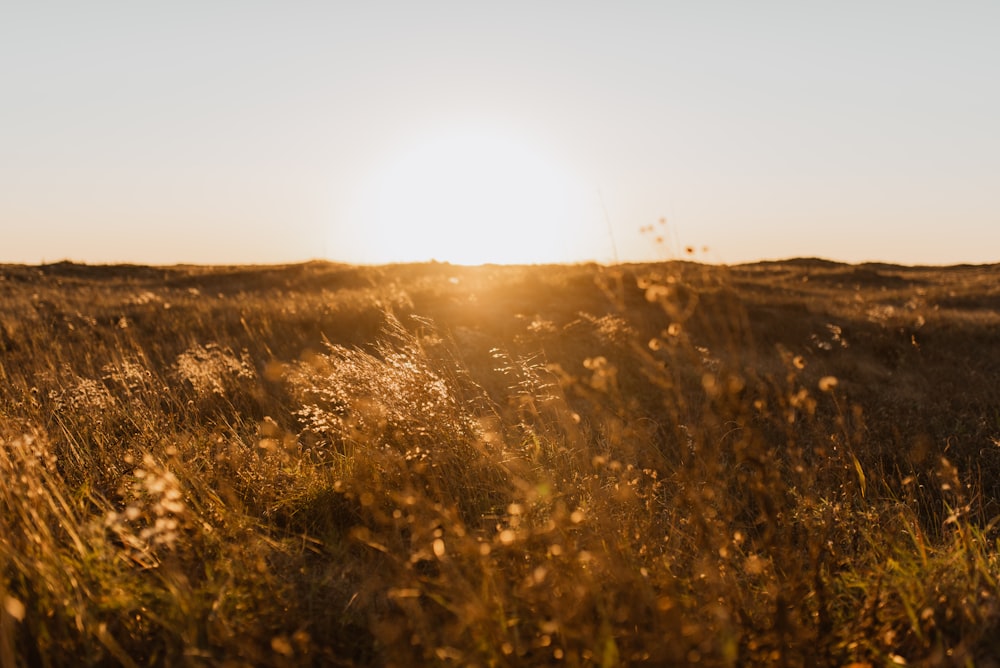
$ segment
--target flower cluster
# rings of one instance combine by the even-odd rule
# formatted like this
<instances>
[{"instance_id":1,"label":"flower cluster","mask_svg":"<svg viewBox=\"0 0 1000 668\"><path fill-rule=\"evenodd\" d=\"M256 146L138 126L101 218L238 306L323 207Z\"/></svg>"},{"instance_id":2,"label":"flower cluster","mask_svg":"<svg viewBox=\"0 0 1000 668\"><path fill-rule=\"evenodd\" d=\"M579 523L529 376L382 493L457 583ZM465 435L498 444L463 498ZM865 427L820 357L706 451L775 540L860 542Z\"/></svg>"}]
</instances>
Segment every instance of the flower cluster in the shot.
<instances>
[{"instance_id":1,"label":"flower cluster","mask_svg":"<svg viewBox=\"0 0 1000 668\"><path fill-rule=\"evenodd\" d=\"M143 458L142 465L135 468L130 479L126 481L120 491L127 504L122 512L112 511L105 516L104 526L114 533L136 561L148 566L154 566L158 563L156 548L172 549L178 541L183 522L188 512L180 482L176 475L147 452Z\"/></svg>"}]
</instances>

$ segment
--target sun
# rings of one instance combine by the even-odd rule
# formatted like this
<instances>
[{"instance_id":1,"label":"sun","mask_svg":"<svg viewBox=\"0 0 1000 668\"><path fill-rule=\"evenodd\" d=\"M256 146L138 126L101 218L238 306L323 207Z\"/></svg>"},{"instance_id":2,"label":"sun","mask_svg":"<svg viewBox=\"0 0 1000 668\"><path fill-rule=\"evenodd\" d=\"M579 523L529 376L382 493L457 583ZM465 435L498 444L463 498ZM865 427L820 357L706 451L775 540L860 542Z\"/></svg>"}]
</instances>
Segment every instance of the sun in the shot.
<instances>
[{"instance_id":1,"label":"sun","mask_svg":"<svg viewBox=\"0 0 1000 668\"><path fill-rule=\"evenodd\" d=\"M578 254L576 241L586 217L586 195L571 171L545 152L516 137L501 132L466 128L453 128L423 136L398 149L375 173L363 193L354 224L360 226L366 259L377 262L445 261L457 264L572 262Z\"/></svg>"}]
</instances>

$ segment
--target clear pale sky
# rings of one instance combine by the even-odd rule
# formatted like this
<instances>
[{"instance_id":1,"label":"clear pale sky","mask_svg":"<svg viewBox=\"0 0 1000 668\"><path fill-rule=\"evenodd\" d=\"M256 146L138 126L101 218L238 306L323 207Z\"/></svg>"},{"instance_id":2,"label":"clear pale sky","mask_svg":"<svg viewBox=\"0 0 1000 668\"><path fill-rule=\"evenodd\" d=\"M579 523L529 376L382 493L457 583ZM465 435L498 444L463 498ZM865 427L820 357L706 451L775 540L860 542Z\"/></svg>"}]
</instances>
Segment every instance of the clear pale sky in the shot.
<instances>
[{"instance_id":1,"label":"clear pale sky","mask_svg":"<svg viewBox=\"0 0 1000 668\"><path fill-rule=\"evenodd\" d=\"M0 8L0 262L277 263L322 258L350 262L438 259L456 261L654 260L688 245L709 248L703 260L728 263L800 256L931 264L1000 262L1000 1L736 2L225 2L23 2ZM662 245L638 231L649 224L665 239Z\"/></svg>"}]
</instances>

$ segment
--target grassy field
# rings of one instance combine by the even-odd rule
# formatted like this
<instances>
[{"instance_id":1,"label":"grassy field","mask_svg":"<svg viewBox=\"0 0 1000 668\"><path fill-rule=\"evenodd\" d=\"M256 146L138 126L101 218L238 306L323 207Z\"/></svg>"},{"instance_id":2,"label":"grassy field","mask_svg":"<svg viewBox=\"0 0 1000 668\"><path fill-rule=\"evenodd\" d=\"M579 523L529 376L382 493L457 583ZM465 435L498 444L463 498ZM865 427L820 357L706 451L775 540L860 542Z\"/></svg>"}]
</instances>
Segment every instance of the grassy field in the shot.
<instances>
[{"instance_id":1,"label":"grassy field","mask_svg":"<svg viewBox=\"0 0 1000 668\"><path fill-rule=\"evenodd\" d=\"M800 260L729 267L680 262L651 265L463 268L440 264L364 268L320 263L268 267L0 266L0 664L15 665L454 665L458 666L587 665L996 665L1000 649L1000 266L920 268Z\"/></svg>"}]
</instances>

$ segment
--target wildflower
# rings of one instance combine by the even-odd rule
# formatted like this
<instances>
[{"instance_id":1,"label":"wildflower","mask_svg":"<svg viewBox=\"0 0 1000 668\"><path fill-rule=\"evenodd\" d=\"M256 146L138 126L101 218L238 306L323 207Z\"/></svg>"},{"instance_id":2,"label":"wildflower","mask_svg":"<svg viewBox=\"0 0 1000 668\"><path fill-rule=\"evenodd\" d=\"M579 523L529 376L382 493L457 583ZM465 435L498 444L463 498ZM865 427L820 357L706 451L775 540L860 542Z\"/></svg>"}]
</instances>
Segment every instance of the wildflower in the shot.
<instances>
[{"instance_id":1,"label":"wildflower","mask_svg":"<svg viewBox=\"0 0 1000 668\"><path fill-rule=\"evenodd\" d=\"M666 286L655 284L645 290L645 297L648 302L656 302L665 299L671 295L671 290Z\"/></svg>"},{"instance_id":2,"label":"wildflower","mask_svg":"<svg viewBox=\"0 0 1000 668\"><path fill-rule=\"evenodd\" d=\"M444 540L440 538L436 538L433 542L433 551L436 557L440 559L444 557L446 553L446 548Z\"/></svg>"},{"instance_id":3,"label":"wildflower","mask_svg":"<svg viewBox=\"0 0 1000 668\"><path fill-rule=\"evenodd\" d=\"M221 396L226 394L227 389L246 381L256 380L256 371L245 350L238 358L231 349L225 349L214 343L206 346L194 345L178 356L174 366L174 372L182 380L190 384L199 396L206 397L213 394Z\"/></svg>"},{"instance_id":4,"label":"wildflower","mask_svg":"<svg viewBox=\"0 0 1000 668\"><path fill-rule=\"evenodd\" d=\"M8 595L4 597L3 606L6 613L19 622L24 620L26 612L26 607L20 600Z\"/></svg>"},{"instance_id":5,"label":"wildflower","mask_svg":"<svg viewBox=\"0 0 1000 668\"><path fill-rule=\"evenodd\" d=\"M271 644L272 649L277 653L283 656L289 657L294 656L294 651L291 644L286 636L282 635L272 637Z\"/></svg>"},{"instance_id":6,"label":"wildflower","mask_svg":"<svg viewBox=\"0 0 1000 668\"><path fill-rule=\"evenodd\" d=\"M818 384L819 389L823 392L831 392L838 384L838 380L836 377L828 375L821 378Z\"/></svg>"}]
</instances>

